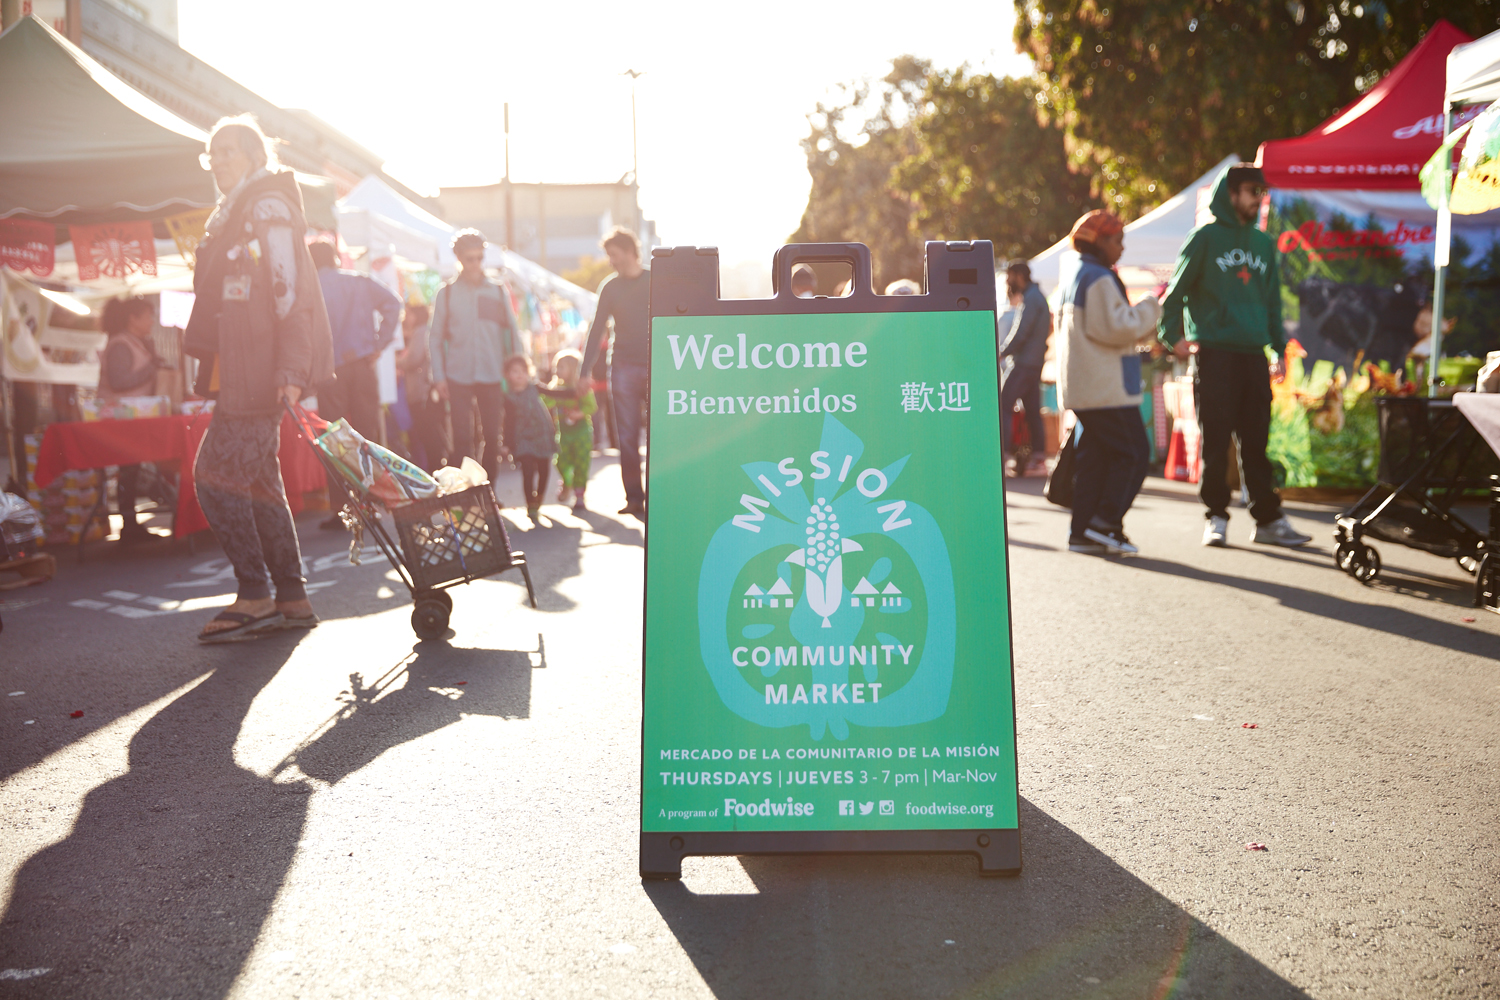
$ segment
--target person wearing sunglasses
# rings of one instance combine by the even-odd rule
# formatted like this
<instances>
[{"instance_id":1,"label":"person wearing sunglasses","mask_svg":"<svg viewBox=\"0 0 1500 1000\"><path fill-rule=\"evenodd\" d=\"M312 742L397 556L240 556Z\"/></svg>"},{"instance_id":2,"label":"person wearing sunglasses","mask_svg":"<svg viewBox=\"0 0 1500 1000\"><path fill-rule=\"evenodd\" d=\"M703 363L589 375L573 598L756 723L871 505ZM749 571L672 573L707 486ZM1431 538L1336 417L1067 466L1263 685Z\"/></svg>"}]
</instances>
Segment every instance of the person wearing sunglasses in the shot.
<instances>
[{"instance_id":1,"label":"person wearing sunglasses","mask_svg":"<svg viewBox=\"0 0 1500 1000\"><path fill-rule=\"evenodd\" d=\"M430 330L430 358L432 383L440 398L449 401L454 445L449 461L456 465L466 456L483 465L493 485L497 480L503 455L502 430L505 391L503 366L506 359L517 355L530 356L522 341L507 291L486 276L484 269L486 239L478 230L466 229L456 233L451 246L460 268L459 274L437 292ZM481 430L477 440L475 432L476 415Z\"/></svg>"},{"instance_id":2,"label":"person wearing sunglasses","mask_svg":"<svg viewBox=\"0 0 1500 1000\"><path fill-rule=\"evenodd\" d=\"M1210 204L1213 220L1195 229L1184 244L1164 297L1158 339L1181 359L1197 356L1194 390L1202 444L1200 491L1206 520L1202 543L1211 547L1225 547L1231 494L1227 479L1231 440L1237 442L1243 490L1255 525L1251 542L1289 547L1305 544L1312 538L1298 531L1284 515L1267 452L1272 402L1271 380L1282 380L1286 335L1282 320L1279 254L1272 239L1255 224L1267 189L1262 171L1250 163L1227 166L1213 189Z\"/></svg>"}]
</instances>

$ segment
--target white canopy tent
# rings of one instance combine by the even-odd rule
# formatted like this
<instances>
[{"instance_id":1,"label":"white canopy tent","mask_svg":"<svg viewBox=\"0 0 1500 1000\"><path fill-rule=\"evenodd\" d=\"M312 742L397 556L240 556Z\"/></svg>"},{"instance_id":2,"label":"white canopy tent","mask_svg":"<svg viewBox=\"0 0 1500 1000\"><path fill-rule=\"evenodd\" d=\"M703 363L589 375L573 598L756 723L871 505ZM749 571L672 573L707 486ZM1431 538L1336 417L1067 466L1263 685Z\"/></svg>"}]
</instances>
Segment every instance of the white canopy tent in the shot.
<instances>
[{"instance_id":1,"label":"white canopy tent","mask_svg":"<svg viewBox=\"0 0 1500 1000\"><path fill-rule=\"evenodd\" d=\"M1229 164L1240 162L1240 156L1230 155L1174 196L1153 210L1125 227L1125 249L1117 269L1130 292L1148 291L1169 277L1183 243L1194 228L1208 219L1208 205L1212 185L1221 171ZM1064 262L1075 262L1078 256L1065 238L1030 260L1032 279L1051 297L1059 285L1061 274L1068 270Z\"/></svg>"},{"instance_id":2,"label":"white canopy tent","mask_svg":"<svg viewBox=\"0 0 1500 1000\"><path fill-rule=\"evenodd\" d=\"M1461 107L1500 100L1500 30L1472 42L1456 46L1448 53L1443 114L1444 150L1453 127L1453 112ZM1446 278L1452 235L1452 221L1445 184L1442 203L1439 207L1435 252L1435 277L1433 303L1432 364L1430 374L1429 395L1436 395L1439 380L1437 359L1441 358L1446 291Z\"/></svg>"},{"instance_id":3,"label":"white canopy tent","mask_svg":"<svg viewBox=\"0 0 1500 1000\"><path fill-rule=\"evenodd\" d=\"M1450 51L1447 63L1446 102L1448 106L1484 103L1500 99L1500 30L1489 34L1475 41L1457 46Z\"/></svg>"}]
</instances>

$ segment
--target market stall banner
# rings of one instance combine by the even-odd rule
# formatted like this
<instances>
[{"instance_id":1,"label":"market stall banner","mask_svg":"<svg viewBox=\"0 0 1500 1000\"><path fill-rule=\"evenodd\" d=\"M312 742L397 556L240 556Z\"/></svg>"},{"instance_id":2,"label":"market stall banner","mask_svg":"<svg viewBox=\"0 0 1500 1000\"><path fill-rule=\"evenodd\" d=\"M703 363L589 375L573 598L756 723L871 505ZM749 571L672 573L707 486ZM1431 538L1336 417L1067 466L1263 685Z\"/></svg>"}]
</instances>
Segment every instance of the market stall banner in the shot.
<instances>
[{"instance_id":1,"label":"market stall banner","mask_svg":"<svg viewBox=\"0 0 1500 1000\"><path fill-rule=\"evenodd\" d=\"M1401 369L1412 349L1430 333L1430 308L1437 215L1418 193L1345 191L1272 190L1267 230L1277 242L1281 269L1284 320L1288 336L1300 342L1310 366L1325 359L1352 378L1365 362ZM1479 357L1498 346L1492 317L1500 312L1500 212L1453 217L1453 265L1449 272L1447 316L1457 320L1453 332L1445 336L1444 353L1451 357L1466 352Z\"/></svg>"},{"instance_id":2,"label":"market stall banner","mask_svg":"<svg viewBox=\"0 0 1500 1000\"><path fill-rule=\"evenodd\" d=\"M788 295L783 314L662 315L669 263L653 260L649 499L645 630L643 826L645 833L1015 830L1017 807L1008 585L993 308L961 306L944 311L817 312ZM955 280L975 282L994 273L970 261Z\"/></svg>"},{"instance_id":3,"label":"market stall banner","mask_svg":"<svg viewBox=\"0 0 1500 1000\"><path fill-rule=\"evenodd\" d=\"M197 248L205 237L206 223L212 212L212 207L190 211L166 217L163 221L181 253L191 268L195 267Z\"/></svg>"},{"instance_id":4,"label":"market stall banner","mask_svg":"<svg viewBox=\"0 0 1500 1000\"><path fill-rule=\"evenodd\" d=\"M55 239L56 227L51 223L28 220L0 220L0 263L17 272L29 272L37 277L46 277L52 273L55 265Z\"/></svg>"},{"instance_id":5,"label":"market stall banner","mask_svg":"<svg viewBox=\"0 0 1500 1000\"><path fill-rule=\"evenodd\" d=\"M153 277L157 274L154 238L150 222L141 221L84 226L69 226L70 237L73 242L80 281L92 281L101 278L123 279L136 272Z\"/></svg>"}]
</instances>

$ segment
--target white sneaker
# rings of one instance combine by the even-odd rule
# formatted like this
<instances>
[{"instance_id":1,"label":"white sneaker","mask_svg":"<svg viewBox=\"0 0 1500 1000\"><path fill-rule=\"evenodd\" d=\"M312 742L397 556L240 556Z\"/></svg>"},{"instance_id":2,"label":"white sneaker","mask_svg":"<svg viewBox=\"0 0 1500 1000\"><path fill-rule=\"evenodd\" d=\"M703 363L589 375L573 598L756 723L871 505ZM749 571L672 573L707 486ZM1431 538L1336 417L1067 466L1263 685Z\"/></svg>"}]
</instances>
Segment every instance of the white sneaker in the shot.
<instances>
[{"instance_id":1,"label":"white sneaker","mask_svg":"<svg viewBox=\"0 0 1500 1000\"><path fill-rule=\"evenodd\" d=\"M1226 542L1228 519L1223 517L1212 516L1207 519L1202 539L1202 545L1212 547L1226 547Z\"/></svg>"},{"instance_id":2,"label":"white sneaker","mask_svg":"<svg viewBox=\"0 0 1500 1000\"><path fill-rule=\"evenodd\" d=\"M1255 543L1278 545L1285 547L1296 547L1312 541L1312 537L1301 533L1295 529L1286 517L1282 516L1276 520L1264 525L1257 525L1250 539Z\"/></svg>"}]
</instances>

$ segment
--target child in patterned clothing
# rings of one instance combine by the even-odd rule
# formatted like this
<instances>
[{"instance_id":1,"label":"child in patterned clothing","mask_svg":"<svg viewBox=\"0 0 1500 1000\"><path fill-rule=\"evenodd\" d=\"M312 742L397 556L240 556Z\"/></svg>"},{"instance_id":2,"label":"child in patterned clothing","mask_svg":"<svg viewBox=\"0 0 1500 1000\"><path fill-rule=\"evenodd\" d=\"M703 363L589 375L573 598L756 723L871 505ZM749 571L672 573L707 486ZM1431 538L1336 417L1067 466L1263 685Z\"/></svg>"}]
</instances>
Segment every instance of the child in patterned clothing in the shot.
<instances>
[{"instance_id":1,"label":"child in patterned clothing","mask_svg":"<svg viewBox=\"0 0 1500 1000\"><path fill-rule=\"evenodd\" d=\"M502 370L507 383L508 392L504 398L503 435L506 449L520 468L528 516L534 525L539 524L541 497L545 492L552 458L556 451L556 433L549 408L543 400L543 394L553 391L537 385L530 360L523 355L513 355L505 360Z\"/></svg>"},{"instance_id":2,"label":"child in patterned clothing","mask_svg":"<svg viewBox=\"0 0 1500 1000\"><path fill-rule=\"evenodd\" d=\"M584 497L590 471L593 434L591 416L597 409L597 401L592 391L585 392L580 398L576 393L583 355L574 350L563 350L556 355L554 361L555 377L550 388L562 391L564 395L548 397L545 401L557 416L557 464L560 479L557 501L564 502L570 489L574 498L573 510L576 514L586 510Z\"/></svg>"}]
</instances>

